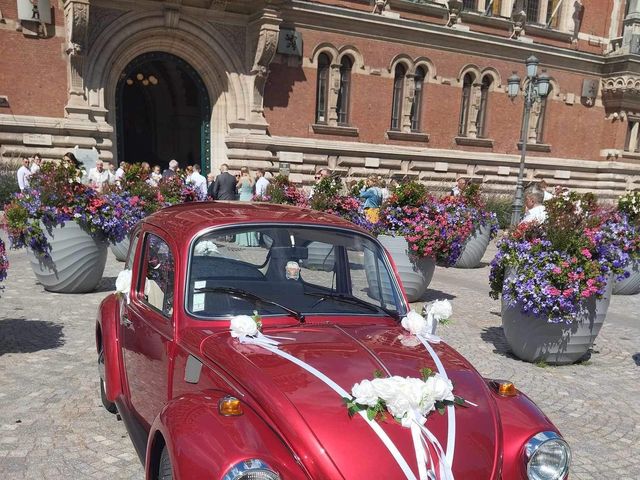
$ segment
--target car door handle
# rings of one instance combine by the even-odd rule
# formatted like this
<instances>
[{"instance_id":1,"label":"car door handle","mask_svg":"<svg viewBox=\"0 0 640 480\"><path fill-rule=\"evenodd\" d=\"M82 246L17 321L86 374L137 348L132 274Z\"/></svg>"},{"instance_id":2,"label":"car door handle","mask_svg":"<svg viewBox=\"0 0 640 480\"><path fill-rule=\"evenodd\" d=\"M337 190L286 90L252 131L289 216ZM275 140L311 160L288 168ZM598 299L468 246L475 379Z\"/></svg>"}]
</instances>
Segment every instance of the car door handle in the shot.
<instances>
[{"instance_id":1,"label":"car door handle","mask_svg":"<svg viewBox=\"0 0 640 480\"><path fill-rule=\"evenodd\" d=\"M131 320L129 320L128 316L127 316L123 314L120 319L120 323L127 328L132 328L132 324Z\"/></svg>"}]
</instances>

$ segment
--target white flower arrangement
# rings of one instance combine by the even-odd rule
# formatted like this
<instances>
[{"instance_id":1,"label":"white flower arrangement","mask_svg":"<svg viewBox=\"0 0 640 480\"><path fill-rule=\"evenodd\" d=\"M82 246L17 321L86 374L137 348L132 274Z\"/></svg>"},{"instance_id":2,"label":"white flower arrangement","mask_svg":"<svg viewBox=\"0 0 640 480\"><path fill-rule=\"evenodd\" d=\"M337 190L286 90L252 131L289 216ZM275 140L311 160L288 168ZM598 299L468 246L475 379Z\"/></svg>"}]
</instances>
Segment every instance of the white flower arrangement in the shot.
<instances>
[{"instance_id":1,"label":"white flower arrangement","mask_svg":"<svg viewBox=\"0 0 640 480\"><path fill-rule=\"evenodd\" d=\"M194 256L213 256L219 253L218 247L214 242L209 240L205 240L197 243L194 249Z\"/></svg>"},{"instance_id":2,"label":"white flower arrangement","mask_svg":"<svg viewBox=\"0 0 640 480\"><path fill-rule=\"evenodd\" d=\"M415 346L419 344L421 340L427 340L435 343L439 343L440 339L434 334L438 323L444 323L452 316L452 308L451 303L447 300L437 300L423 308L426 314L426 318L413 310L409 312L401 321L402 327L409 332L409 336L403 335L399 337L403 344L407 346Z\"/></svg>"},{"instance_id":3,"label":"white flower arrangement","mask_svg":"<svg viewBox=\"0 0 640 480\"><path fill-rule=\"evenodd\" d=\"M450 380L445 378L429 369L421 369L422 378L417 378L394 376L382 378L380 372L376 372L376 378L370 380L366 379L354 385L351 390L352 398L344 398L350 416L365 410L370 421L382 417L388 412L405 427L409 427L414 420L425 419L432 411L437 410L442 414L448 405L464 405L465 400L453 394L453 386Z\"/></svg>"}]
</instances>

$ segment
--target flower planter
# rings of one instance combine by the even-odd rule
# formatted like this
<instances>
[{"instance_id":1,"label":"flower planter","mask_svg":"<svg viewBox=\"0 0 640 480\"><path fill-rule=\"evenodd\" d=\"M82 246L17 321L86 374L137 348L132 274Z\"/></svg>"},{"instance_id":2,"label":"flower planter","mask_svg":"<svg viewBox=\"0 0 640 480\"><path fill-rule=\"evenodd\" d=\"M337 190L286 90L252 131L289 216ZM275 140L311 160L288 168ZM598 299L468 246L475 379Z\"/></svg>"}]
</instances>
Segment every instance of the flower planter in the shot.
<instances>
[{"instance_id":1,"label":"flower planter","mask_svg":"<svg viewBox=\"0 0 640 480\"><path fill-rule=\"evenodd\" d=\"M479 267L490 241L490 236L491 230L489 225L481 225L479 228L475 229L467 240L464 246L460 256L453 266L456 268L475 268Z\"/></svg>"},{"instance_id":2,"label":"flower planter","mask_svg":"<svg viewBox=\"0 0 640 480\"><path fill-rule=\"evenodd\" d=\"M377 238L383 246L389 251L395 263L409 302L414 302L419 300L424 294L433 276L435 269L435 259L431 258L423 258L415 259L409 256L409 251L408 244L404 237L396 237L385 235L381 235Z\"/></svg>"},{"instance_id":3,"label":"flower planter","mask_svg":"<svg viewBox=\"0 0 640 480\"><path fill-rule=\"evenodd\" d=\"M613 295L633 295L640 292L640 260L634 260L624 269L631 274L628 278L621 280L615 281L613 287Z\"/></svg>"},{"instance_id":4,"label":"flower planter","mask_svg":"<svg viewBox=\"0 0 640 480\"><path fill-rule=\"evenodd\" d=\"M67 221L64 226L54 227L50 235L43 226L43 230L51 247L50 258L46 259L39 258L29 249L28 257L37 279L47 291L62 293L84 293L94 291L103 275L107 254L107 242L100 238L96 238L85 231L74 221Z\"/></svg>"},{"instance_id":5,"label":"flower planter","mask_svg":"<svg viewBox=\"0 0 640 480\"><path fill-rule=\"evenodd\" d=\"M563 365L577 362L584 357L592 346L603 324L611 297L612 283L610 280L605 295L600 301L593 298L587 299L585 311L576 317L571 324L561 323L549 323L543 318L538 318L521 312L520 303L510 307L503 299L502 304L502 323L505 336L513 354L524 361L531 362L544 362L551 365Z\"/></svg>"},{"instance_id":6,"label":"flower planter","mask_svg":"<svg viewBox=\"0 0 640 480\"><path fill-rule=\"evenodd\" d=\"M130 245L130 240L127 235L123 240L115 244L110 244L109 248L114 255L117 261L124 262L126 261L127 256Z\"/></svg>"}]
</instances>

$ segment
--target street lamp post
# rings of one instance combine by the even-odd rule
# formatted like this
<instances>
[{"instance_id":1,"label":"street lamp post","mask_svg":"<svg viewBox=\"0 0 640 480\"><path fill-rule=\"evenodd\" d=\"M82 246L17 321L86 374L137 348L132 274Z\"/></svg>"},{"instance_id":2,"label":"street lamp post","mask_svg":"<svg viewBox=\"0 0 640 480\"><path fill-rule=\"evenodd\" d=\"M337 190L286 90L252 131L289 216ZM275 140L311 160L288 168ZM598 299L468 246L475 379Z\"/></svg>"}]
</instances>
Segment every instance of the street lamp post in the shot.
<instances>
[{"instance_id":1,"label":"street lamp post","mask_svg":"<svg viewBox=\"0 0 640 480\"><path fill-rule=\"evenodd\" d=\"M521 219L524 201L523 182L524 171L526 156L526 150L529 125L529 120L531 108L535 102L547 96L549 89L549 77L544 71L538 76L537 69L539 62L535 56L531 55L525 62L527 73L527 83L524 90L524 106L521 135L521 153L519 169L515 195L512 207L511 227L517 225ZM518 95L520 91L520 78L515 71L508 79L508 96L513 101Z\"/></svg>"}]
</instances>

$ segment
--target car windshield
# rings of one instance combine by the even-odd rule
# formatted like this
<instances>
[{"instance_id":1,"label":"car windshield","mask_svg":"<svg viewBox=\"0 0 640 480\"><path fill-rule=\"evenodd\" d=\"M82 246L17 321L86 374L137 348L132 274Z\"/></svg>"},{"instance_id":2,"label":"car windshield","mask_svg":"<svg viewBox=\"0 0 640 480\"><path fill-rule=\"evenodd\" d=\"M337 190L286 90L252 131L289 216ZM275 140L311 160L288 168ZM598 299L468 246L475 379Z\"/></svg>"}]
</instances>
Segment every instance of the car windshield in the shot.
<instances>
[{"instance_id":1,"label":"car windshield","mask_svg":"<svg viewBox=\"0 0 640 480\"><path fill-rule=\"evenodd\" d=\"M197 317L205 319L227 319L231 316L243 314L250 315L256 310L261 315L290 315L301 320L306 315L361 315L398 316L405 313L405 306L382 249L369 238L354 231L320 227L267 225L224 229L204 234L193 243L190 256L186 310Z\"/></svg>"}]
</instances>

